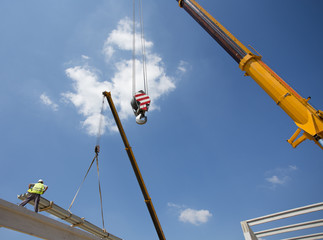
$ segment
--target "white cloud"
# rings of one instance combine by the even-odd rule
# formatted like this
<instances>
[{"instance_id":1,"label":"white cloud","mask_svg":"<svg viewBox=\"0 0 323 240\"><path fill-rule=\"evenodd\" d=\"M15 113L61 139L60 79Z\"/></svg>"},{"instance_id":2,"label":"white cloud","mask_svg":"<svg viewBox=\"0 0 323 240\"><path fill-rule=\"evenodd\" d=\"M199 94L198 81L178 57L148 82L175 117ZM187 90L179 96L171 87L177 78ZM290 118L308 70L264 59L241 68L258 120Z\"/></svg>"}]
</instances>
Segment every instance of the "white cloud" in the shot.
<instances>
[{"instance_id":1,"label":"white cloud","mask_svg":"<svg viewBox=\"0 0 323 240\"><path fill-rule=\"evenodd\" d=\"M171 208L177 210L175 211L179 214L178 219L180 221L186 223L190 223L197 226L208 222L212 215L209 211L210 210L196 210L191 208L187 208L185 205L181 205L173 203L169 203L166 205Z\"/></svg>"},{"instance_id":2,"label":"white cloud","mask_svg":"<svg viewBox=\"0 0 323 240\"><path fill-rule=\"evenodd\" d=\"M40 99L42 103L52 108L53 111L58 111L58 105L51 100L45 93L44 93L40 95Z\"/></svg>"},{"instance_id":3,"label":"white cloud","mask_svg":"<svg viewBox=\"0 0 323 240\"><path fill-rule=\"evenodd\" d=\"M97 134L99 126L100 110L102 98L102 92L107 91L111 92L115 104L118 110L119 115L121 119L126 119L130 117L134 117L130 104L132 93L132 63L131 52L128 59L124 59L123 51L132 51L132 30L131 26L132 22L127 18L120 20L116 29L111 32L104 43L103 52L105 58L110 60L109 65L113 65L115 70L111 76L111 80L103 82L100 78L99 71L93 67L85 66L77 66L66 69L66 74L73 82L73 91L62 93L65 100L72 102L78 110L79 113L86 118L82 123L88 134L93 135ZM149 93L152 102L149 110L159 109L156 103L157 99L175 89L174 78L167 75L162 59L156 54L151 51L152 42L145 41L146 47L146 60L148 81ZM142 62L136 58L136 91L143 89ZM105 117L102 124L104 128L107 127L111 130L116 130L112 119ZM111 57L118 54L123 57L119 59Z\"/></svg>"},{"instance_id":4,"label":"white cloud","mask_svg":"<svg viewBox=\"0 0 323 240\"><path fill-rule=\"evenodd\" d=\"M281 179L275 175L269 178L266 178L267 181L273 184L284 184L286 181L287 180L285 176L283 179Z\"/></svg>"},{"instance_id":5,"label":"white cloud","mask_svg":"<svg viewBox=\"0 0 323 240\"><path fill-rule=\"evenodd\" d=\"M277 168L273 170L266 172L267 177L265 179L267 182L271 184L271 188L274 189L279 185L285 185L291 180L291 176L290 175L295 171L299 169L295 166L291 165L285 168Z\"/></svg>"},{"instance_id":6,"label":"white cloud","mask_svg":"<svg viewBox=\"0 0 323 240\"><path fill-rule=\"evenodd\" d=\"M189 208L188 208L180 212L179 220L183 222L187 222L195 225L199 225L208 222L208 221L212 216L212 214L207 210L196 210Z\"/></svg>"},{"instance_id":7,"label":"white cloud","mask_svg":"<svg viewBox=\"0 0 323 240\"><path fill-rule=\"evenodd\" d=\"M179 63L178 68L177 68L180 73L186 73L187 72L188 64L186 61L181 60Z\"/></svg>"},{"instance_id":8,"label":"white cloud","mask_svg":"<svg viewBox=\"0 0 323 240\"><path fill-rule=\"evenodd\" d=\"M85 55L80 56L82 57L82 59L86 60L90 59L90 57Z\"/></svg>"},{"instance_id":9,"label":"white cloud","mask_svg":"<svg viewBox=\"0 0 323 240\"><path fill-rule=\"evenodd\" d=\"M169 202L168 204L167 202L167 206L170 207L180 208L181 206L177 204Z\"/></svg>"},{"instance_id":10,"label":"white cloud","mask_svg":"<svg viewBox=\"0 0 323 240\"><path fill-rule=\"evenodd\" d=\"M106 81L100 82L98 81L98 77L94 70L89 69L79 66L74 67L66 69L66 73L69 78L73 80L74 83L73 86L75 93L70 92L62 93L62 96L66 99L72 102L78 110L86 119L82 122L82 126L87 130L88 135L95 135L98 133L101 114L101 110L103 94L99 94L107 89L111 88L111 83ZM112 130L113 124L106 117L102 116L101 133L104 134L104 128L109 125Z\"/></svg>"},{"instance_id":11,"label":"white cloud","mask_svg":"<svg viewBox=\"0 0 323 240\"><path fill-rule=\"evenodd\" d=\"M298 169L296 166L292 165L290 165L289 168L291 171L299 170Z\"/></svg>"},{"instance_id":12,"label":"white cloud","mask_svg":"<svg viewBox=\"0 0 323 240\"><path fill-rule=\"evenodd\" d=\"M133 30L132 21L127 17L125 18L120 20L116 29L111 32L109 36L106 40L103 47L103 51L106 56L107 60L109 60L115 52L115 48L122 50L132 51L133 45ZM140 35L136 33L135 38L135 49L139 52L140 49L141 51L141 40L143 40L147 51L153 46L153 43L145 39L141 39ZM136 23L136 30L140 26Z\"/></svg>"}]
</instances>

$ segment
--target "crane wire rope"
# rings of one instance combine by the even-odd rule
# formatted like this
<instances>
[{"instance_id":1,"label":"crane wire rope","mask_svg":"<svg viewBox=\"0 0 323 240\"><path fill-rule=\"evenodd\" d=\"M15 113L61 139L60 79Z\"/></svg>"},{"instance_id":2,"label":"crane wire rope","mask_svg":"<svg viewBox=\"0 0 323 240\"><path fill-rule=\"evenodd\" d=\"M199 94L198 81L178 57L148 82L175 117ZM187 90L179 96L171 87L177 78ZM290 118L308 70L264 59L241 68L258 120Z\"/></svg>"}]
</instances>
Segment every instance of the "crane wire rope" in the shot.
<instances>
[{"instance_id":1,"label":"crane wire rope","mask_svg":"<svg viewBox=\"0 0 323 240\"><path fill-rule=\"evenodd\" d=\"M103 95L102 101L100 114L99 127L98 131L97 136L96 146L100 146L100 141L102 133L102 126L103 120L104 116L103 118L104 104L104 97Z\"/></svg>"},{"instance_id":2,"label":"crane wire rope","mask_svg":"<svg viewBox=\"0 0 323 240\"><path fill-rule=\"evenodd\" d=\"M95 160L96 162L98 178L98 184L100 200L101 212L102 221L103 231L107 232L106 231L104 221L104 215L102 198L102 194L100 181L99 170L99 166L98 155L100 151L100 144L99 146L101 136L102 128L103 117L104 103L104 97L103 97L100 115L99 126L96 142L95 151L95 155L79 187L68 209L69 212L71 212L70 210L82 186Z\"/></svg>"},{"instance_id":3,"label":"crane wire rope","mask_svg":"<svg viewBox=\"0 0 323 240\"><path fill-rule=\"evenodd\" d=\"M134 97L136 90L136 78L135 63L136 59L135 54L136 56L135 47L135 15L135 0L133 0L133 32L132 31L133 37L133 41L132 58L132 94Z\"/></svg>"},{"instance_id":4,"label":"crane wire rope","mask_svg":"<svg viewBox=\"0 0 323 240\"><path fill-rule=\"evenodd\" d=\"M140 36L141 46L142 62L143 78L144 90L147 95L148 95L148 79L147 74L146 53L145 45L144 32L143 14L142 5L142 0L138 0L139 2L139 10L140 22L139 20L140 28ZM133 27L132 31L133 37L133 41L132 60L132 95L134 96L136 92L136 0L133 0Z\"/></svg>"},{"instance_id":5,"label":"crane wire rope","mask_svg":"<svg viewBox=\"0 0 323 240\"><path fill-rule=\"evenodd\" d=\"M143 69L144 87L144 89L147 95L148 95L148 82L147 73L146 56L145 42L144 33L144 24L143 15L142 4L142 0L139 0L140 8L140 18L141 36L141 41L142 53Z\"/></svg>"}]
</instances>

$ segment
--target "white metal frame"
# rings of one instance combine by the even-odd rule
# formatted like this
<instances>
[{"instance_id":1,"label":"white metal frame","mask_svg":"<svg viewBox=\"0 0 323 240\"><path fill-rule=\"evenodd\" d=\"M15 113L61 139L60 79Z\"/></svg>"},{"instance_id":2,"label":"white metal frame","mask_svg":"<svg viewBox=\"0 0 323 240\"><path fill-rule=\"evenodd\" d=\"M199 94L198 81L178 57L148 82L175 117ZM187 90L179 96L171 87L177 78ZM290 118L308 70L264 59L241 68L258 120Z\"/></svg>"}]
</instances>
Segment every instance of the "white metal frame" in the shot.
<instances>
[{"instance_id":1,"label":"white metal frame","mask_svg":"<svg viewBox=\"0 0 323 240\"><path fill-rule=\"evenodd\" d=\"M252 226L261 224L282 219L292 217L299 215L323 210L323 202L315 204L309 205L302 207L280 212L260 217L240 222L241 224L245 240L258 240L258 238L262 238L268 236L289 232L310 228L319 227L323 226L323 219L314 220L312 221L299 223L286 226L279 227L265 230L257 232L253 232L251 228ZM285 239L282 240L314 240L323 239L323 232L314 234L301 236Z\"/></svg>"}]
</instances>

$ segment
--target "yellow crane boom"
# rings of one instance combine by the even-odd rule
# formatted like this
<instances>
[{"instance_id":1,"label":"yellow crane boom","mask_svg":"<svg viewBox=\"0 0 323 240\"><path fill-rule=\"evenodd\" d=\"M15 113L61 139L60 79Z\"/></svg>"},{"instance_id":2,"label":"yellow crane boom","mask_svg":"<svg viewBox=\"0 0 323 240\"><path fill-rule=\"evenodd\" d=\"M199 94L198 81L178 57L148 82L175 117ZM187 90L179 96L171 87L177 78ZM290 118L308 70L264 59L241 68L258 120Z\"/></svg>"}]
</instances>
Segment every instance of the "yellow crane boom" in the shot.
<instances>
[{"instance_id":1,"label":"yellow crane boom","mask_svg":"<svg viewBox=\"0 0 323 240\"><path fill-rule=\"evenodd\" d=\"M112 113L114 117L116 123L125 146L125 149L127 153L133 169L140 187L146 204L152 220L156 230L158 236L160 240L165 240L166 238L165 237L160 223L155 210L147 189L144 182L134 155L127 138L119 117L110 93L105 91L103 94L107 99Z\"/></svg>"},{"instance_id":2,"label":"yellow crane boom","mask_svg":"<svg viewBox=\"0 0 323 240\"><path fill-rule=\"evenodd\" d=\"M237 39L225 28L194 0L176 0L179 4L179 6L185 10L212 36L229 54L239 65L240 69L245 72L245 76L250 76L276 103L279 106L290 116L297 126L298 128L291 138L287 140L295 149L298 145L306 139L313 140L323 151L323 111L317 110L308 103L310 98L307 99L303 98L294 90L270 68L261 60L262 57L253 53ZM299 136L302 130L303 130L303 134Z\"/></svg>"}]
</instances>

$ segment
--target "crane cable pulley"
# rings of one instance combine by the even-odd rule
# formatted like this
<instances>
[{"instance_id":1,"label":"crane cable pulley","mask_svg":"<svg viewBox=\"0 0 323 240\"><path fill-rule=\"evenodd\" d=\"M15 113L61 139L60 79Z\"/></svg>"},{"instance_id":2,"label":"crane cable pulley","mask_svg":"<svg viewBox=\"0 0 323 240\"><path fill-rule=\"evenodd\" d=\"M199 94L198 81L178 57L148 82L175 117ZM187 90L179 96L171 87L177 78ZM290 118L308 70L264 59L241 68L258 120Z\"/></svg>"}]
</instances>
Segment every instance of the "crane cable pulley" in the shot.
<instances>
[{"instance_id":1,"label":"crane cable pulley","mask_svg":"<svg viewBox=\"0 0 323 240\"><path fill-rule=\"evenodd\" d=\"M144 34L142 6L142 2L143 1L139 0L140 26L140 30L141 48L142 58L143 80L144 90L136 91L136 21L135 23L136 17L135 18L136 3L135 5L136 0L133 0L133 40L132 63L132 96L131 105L133 109L134 114L136 117L136 122L139 124L144 124L147 122L147 118L145 115L146 111L148 111L149 107L151 101L148 95L148 82L147 73L146 56L145 43Z\"/></svg>"},{"instance_id":2,"label":"crane cable pulley","mask_svg":"<svg viewBox=\"0 0 323 240\"><path fill-rule=\"evenodd\" d=\"M100 200L101 209L101 213L103 230L104 231L106 232L104 221L104 217L102 200L102 196L100 180L99 171L99 166L98 155L100 151L100 146L99 144L101 136L101 132L103 117L104 102L104 98L103 96L101 111L100 116L99 129L98 131L96 145L94 151L95 151L95 155L83 179L83 180L78 189L68 209L69 212L85 180L95 160L96 162L98 178L98 184Z\"/></svg>"}]
</instances>

